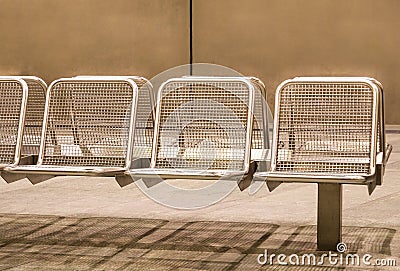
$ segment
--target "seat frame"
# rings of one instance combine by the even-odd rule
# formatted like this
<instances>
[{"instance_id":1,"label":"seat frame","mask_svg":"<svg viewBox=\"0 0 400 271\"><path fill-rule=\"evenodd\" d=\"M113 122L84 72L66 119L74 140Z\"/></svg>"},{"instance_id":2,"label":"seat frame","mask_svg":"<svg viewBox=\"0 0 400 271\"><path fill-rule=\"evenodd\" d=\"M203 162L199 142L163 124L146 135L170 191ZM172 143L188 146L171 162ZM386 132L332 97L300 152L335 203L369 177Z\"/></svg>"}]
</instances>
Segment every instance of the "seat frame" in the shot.
<instances>
[{"instance_id":1,"label":"seat frame","mask_svg":"<svg viewBox=\"0 0 400 271\"><path fill-rule=\"evenodd\" d=\"M256 90L253 84L257 84L265 99L265 86L258 78L252 77L220 77L198 76L186 76L181 78L176 78L170 79L162 84L159 89L154 132L152 154L151 163L149 168L131 169L125 172L125 176L130 176L134 181L140 179L148 180L161 179L206 179L210 180L223 179L236 179L245 180L252 179L253 175L257 168L256 162L251 160L251 141L253 129L253 121L254 99ZM156 168L156 159L158 143L158 139L160 126L161 106L163 95L162 89L171 82L205 83L210 82L241 82L247 85L249 92L247 124L246 137L247 144L245 151L244 170L205 170L183 169L172 169ZM264 145L269 146L267 115L267 110L263 107L263 123L259 124L264 126ZM261 162L266 159L258 158L257 162Z\"/></svg>"},{"instance_id":2,"label":"seat frame","mask_svg":"<svg viewBox=\"0 0 400 271\"><path fill-rule=\"evenodd\" d=\"M271 160L271 170L263 172L256 173L255 178L259 180L262 179L268 182L290 182L313 183L332 183L368 185L375 182L380 186L386 163L393 147L385 141L384 119L383 96L383 89L381 83L375 79L366 77L298 77L296 78L287 80L278 86L276 93L275 106L274 133ZM377 117L373 117L373 136L371 150L371 173L367 175L353 174L333 174L329 175L298 173L289 173L275 172L277 144L278 133L277 128L279 124L279 114L280 92L288 85L292 83L301 83L303 82L324 83L329 82L336 83L354 83L361 82L369 85L374 92L374 97L373 115ZM377 140L382 149L378 150ZM377 137L378 129L381 136Z\"/></svg>"},{"instance_id":3,"label":"seat frame","mask_svg":"<svg viewBox=\"0 0 400 271\"><path fill-rule=\"evenodd\" d=\"M130 169L132 164L140 158L135 158L132 156L134 140L136 113L137 114L138 93L139 89L134 79L147 80L141 77L131 76L77 76L79 77L67 78L62 78L54 81L49 87L47 93L45 114L43 122L43 126L40 150L37 164L25 166L23 165L6 167L4 170L9 173L19 175L19 179L26 177L34 184L44 181L57 176L86 176L109 177L115 177L119 181L124 182L123 178L117 178L117 175L122 175L126 170ZM132 107L129 125L129 130L128 145L124 167L109 167L87 166L69 166L43 165L43 158L45 150L46 140L46 131L49 117L50 93L54 85L60 82L78 82L115 82L124 81L130 84L133 90ZM153 102L152 91L150 91L150 102Z\"/></svg>"}]
</instances>

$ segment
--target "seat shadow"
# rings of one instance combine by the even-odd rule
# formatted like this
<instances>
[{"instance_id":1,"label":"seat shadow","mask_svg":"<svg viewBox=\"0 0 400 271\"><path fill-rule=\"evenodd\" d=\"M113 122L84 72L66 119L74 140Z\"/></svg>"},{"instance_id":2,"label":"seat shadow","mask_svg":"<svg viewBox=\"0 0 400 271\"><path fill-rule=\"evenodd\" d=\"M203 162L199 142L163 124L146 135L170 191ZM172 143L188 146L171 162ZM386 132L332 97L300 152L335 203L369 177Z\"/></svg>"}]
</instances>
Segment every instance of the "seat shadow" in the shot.
<instances>
[{"instance_id":1,"label":"seat shadow","mask_svg":"<svg viewBox=\"0 0 400 271\"><path fill-rule=\"evenodd\" d=\"M13 215L5 214L0 216L0 270L15 267L22 270L43 269L96 269L107 270L111 269L142 270L150 269L173 270L184 267L188 270L306 270L344 270L344 267L319 266L309 267L272 266L267 269L257 262L257 256L267 249L269 253L286 254L322 253L316 250L316 226L309 225L301 226L284 226L268 223L225 222L217 221L192 221L186 222L162 220L158 219L94 217L88 218L30 215ZM365 253L391 256L390 246L396 231L396 229L368 227L343 227L343 240L347 245L349 253Z\"/></svg>"}]
</instances>

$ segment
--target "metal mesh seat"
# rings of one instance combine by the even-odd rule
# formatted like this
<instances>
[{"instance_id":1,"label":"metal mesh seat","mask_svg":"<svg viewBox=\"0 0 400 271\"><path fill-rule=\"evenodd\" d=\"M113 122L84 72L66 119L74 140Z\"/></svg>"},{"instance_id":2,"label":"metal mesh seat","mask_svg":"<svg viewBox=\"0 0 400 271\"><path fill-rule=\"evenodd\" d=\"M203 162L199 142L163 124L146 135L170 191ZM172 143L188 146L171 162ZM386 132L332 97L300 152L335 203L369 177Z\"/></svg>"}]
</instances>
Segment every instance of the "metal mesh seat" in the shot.
<instances>
[{"instance_id":1,"label":"metal mesh seat","mask_svg":"<svg viewBox=\"0 0 400 271\"><path fill-rule=\"evenodd\" d=\"M169 80L160 87L156 119L151 165L149 169L133 169L126 173L135 178L150 178L159 177L163 179L179 179L183 178L210 179L247 175L251 170L251 159L252 137L257 138L252 147L259 150L268 144L267 129L262 121L262 106L257 107L261 112L260 123L256 122L253 114L256 90L264 91L260 95L265 94L263 84L257 78L227 77L184 77ZM258 128L253 131L253 125Z\"/></svg>"},{"instance_id":2,"label":"metal mesh seat","mask_svg":"<svg viewBox=\"0 0 400 271\"><path fill-rule=\"evenodd\" d=\"M60 79L53 82L48 89L43 134L39 157L37 165L29 166L7 167L7 171L13 173L24 173L34 183L54 176L77 175L112 176L122 173L130 167L135 158L146 158L146 153L150 152L151 146L148 139L141 137L145 135L150 136L153 124L152 117L152 96L151 86L144 78L134 77L102 77L96 76ZM145 131L135 138L136 129ZM135 154L133 145L141 150ZM140 111L145 108L144 112Z\"/></svg>"},{"instance_id":3,"label":"metal mesh seat","mask_svg":"<svg viewBox=\"0 0 400 271\"><path fill-rule=\"evenodd\" d=\"M311 78L303 77L286 81L279 86L276 95L276 110L271 168L271 172L260 173L255 177L265 177L270 181L297 182L319 182L360 183L364 184L380 178L380 164L384 164L390 154L391 146L386 146L385 141L383 111L383 97L381 84L374 79L366 78Z\"/></svg>"},{"instance_id":4,"label":"metal mesh seat","mask_svg":"<svg viewBox=\"0 0 400 271\"><path fill-rule=\"evenodd\" d=\"M25 115L28 96L28 88L27 84L24 80L16 78L10 78L2 77L0 80L0 90L1 94L0 105L0 120L1 130L0 153L0 161L1 169L9 165L13 165L18 164L20 158L23 135L23 127L25 119Z\"/></svg>"},{"instance_id":5,"label":"metal mesh seat","mask_svg":"<svg viewBox=\"0 0 400 271\"><path fill-rule=\"evenodd\" d=\"M274 133L272 152L271 171L256 173L255 178L266 179L267 185L271 191L283 182L305 182L318 183L317 240L318 250L336 250L337 246L341 241L342 209L342 184L363 184L368 185L369 194L382 182L384 169L392 149L391 145L385 145L383 87L376 79L361 77L301 77L283 82L277 89L276 98Z\"/></svg>"},{"instance_id":6,"label":"metal mesh seat","mask_svg":"<svg viewBox=\"0 0 400 271\"><path fill-rule=\"evenodd\" d=\"M12 166L23 163L26 164L33 164L36 159L39 152L40 140L44 113L45 101L46 83L38 77L30 76L16 76L6 77L2 76L0 79L1 105L0 114L1 136L0 149L1 169L7 166ZM6 174L2 173L3 178Z\"/></svg>"}]
</instances>

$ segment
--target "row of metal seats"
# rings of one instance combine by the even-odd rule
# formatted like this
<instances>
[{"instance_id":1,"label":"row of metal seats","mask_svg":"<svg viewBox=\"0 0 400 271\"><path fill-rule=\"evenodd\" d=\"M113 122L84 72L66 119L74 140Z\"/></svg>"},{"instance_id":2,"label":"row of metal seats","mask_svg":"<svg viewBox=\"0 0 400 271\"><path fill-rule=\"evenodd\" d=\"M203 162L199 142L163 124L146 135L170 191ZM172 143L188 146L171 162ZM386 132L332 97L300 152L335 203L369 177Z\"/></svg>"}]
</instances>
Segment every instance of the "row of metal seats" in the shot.
<instances>
[{"instance_id":1,"label":"row of metal seats","mask_svg":"<svg viewBox=\"0 0 400 271\"><path fill-rule=\"evenodd\" d=\"M144 78L135 76L80 76L55 80L48 88L42 79L35 77L0 77L0 164L1 176L9 183L26 177L34 184L53 177L70 175L115 177L121 187L139 179L221 179L235 181L241 184L245 181L266 181L270 192L283 182L318 182L318 248L330 249L341 240L341 184L358 184L367 185L371 194L376 185L381 185L385 167L392 149L385 141L383 89L381 83L374 79L365 77L300 77L285 81L277 88L275 100L275 113L272 138L268 135L272 128L269 124L265 86L259 79L252 77L186 77L169 79L160 86L156 103L152 84Z\"/></svg>"},{"instance_id":2,"label":"row of metal seats","mask_svg":"<svg viewBox=\"0 0 400 271\"><path fill-rule=\"evenodd\" d=\"M7 151L10 155L15 153L13 162L5 162L2 166L2 177L10 182L26 177L34 183L42 181L54 176L69 175L114 176L121 185L129 183L133 168L148 167L151 156L151 168L160 170L160 172L142 170L138 174L151 175L156 173L166 177L177 177L190 174L197 178L212 178L240 176L250 172L250 148L267 151L269 147L265 102L265 88L261 81L255 78L214 78L196 77L171 79L160 88L155 134L153 112L154 99L151 83L140 77L78 77L55 80L48 88L45 107L45 84L39 78L32 78L32 82L41 82L41 90L26 87L24 78L2 78L5 83L13 83L16 89L2 88L4 95L11 92L24 96L37 98L20 107L29 112L33 106L41 108L32 113L37 120L45 120L34 123L28 119L15 120L13 126L24 132L18 135L14 130L6 133L5 137L16 138L16 149ZM20 152L19 147L26 148L32 139L36 140L34 145L36 152L30 153ZM18 104L20 100L16 99L1 107L5 110ZM212 159L201 157L208 150L213 150L215 155ZM173 174L173 171L182 168L188 169L186 173ZM253 158L260 160L260 153L253 151ZM8 113L3 113L3 124L7 123ZM154 136L153 152L151 150Z\"/></svg>"},{"instance_id":3,"label":"row of metal seats","mask_svg":"<svg viewBox=\"0 0 400 271\"><path fill-rule=\"evenodd\" d=\"M97 77L82 76L56 80L47 88L46 84L41 79L34 77L2 77L0 81L2 101L1 114L2 138L1 142L2 176L6 181L11 182L26 177L35 183L60 175L83 175L114 176L129 169L133 156L150 157L151 141L153 125L152 105L154 101L151 85L147 80L141 77Z\"/></svg>"},{"instance_id":4,"label":"row of metal seats","mask_svg":"<svg viewBox=\"0 0 400 271\"><path fill-rule=\"evenodd\" d=\"M2 136L0 145L2 177L8 181L14 181L27 176L34 184L53 176L68 175L114 176L123 184L130 178L150 178L157 175L162 178L241 179L248 177L267 180L271 189L279 182L335 182L357 184L381 184L385 165L391 150L385 143L382 85L378 81L368 78L339 78L307 77L291 79L281 84L277 90L272 154L269 159L270 143L266 99L265 86L259 79L252 77L187 77L170 79L160 87L155 115L155 99L151 83L143 77L89 76L80 76L56 80L47 88L43 80L36 77L0 77L0 89L2 98L1 115Z\"/></svg>"}]
</instances>

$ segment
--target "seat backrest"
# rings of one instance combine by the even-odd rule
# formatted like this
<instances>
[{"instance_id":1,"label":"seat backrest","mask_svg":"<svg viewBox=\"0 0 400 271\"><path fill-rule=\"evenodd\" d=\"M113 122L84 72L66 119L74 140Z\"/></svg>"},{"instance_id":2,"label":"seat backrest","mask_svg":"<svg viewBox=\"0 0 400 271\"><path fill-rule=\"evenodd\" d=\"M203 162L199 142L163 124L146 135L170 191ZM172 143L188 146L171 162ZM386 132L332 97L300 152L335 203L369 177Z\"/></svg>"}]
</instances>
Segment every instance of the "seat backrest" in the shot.
<instances>
[{"instance_id":1,"label":"seat backrest","mask_svg":"<svg viewBox=\"0 0 400 271\"><path fill-rule=\"evenodd\" d=\"M282 83L277 89L272 161L271 168L273 172L322 176L339 175L347 176L354 175L367 177L375 173L377 151L379 146L378 142L384 135L380 129L378 123L382 123L382 91L378 84L369 78L357 77L299 77Z\"/></svg>"},{"instance_id":2,"label":"seat backrest","mask_svg":"<svg viewBox=\"0 0 400 271\"><path fill-rule=\"evenodd\" d=\"M20 78L14 77L0 77L0 146L0 167L2 168L6 166L14 165L18 164L20 158L23 136L23 130L25 119L25 115L28 98L28 86L26 82Z\"/></svg>"},{"instance_id":3,"label":"seat backrest","mask_svg":"<svg viewBox=\"0 0 400 271\"><path fill-rule=\"evenodd\" d=\"M183 77L169 80L162 85L159 90L151 167L158 168L201 170L248 170L250 161L253 119L254 97L255 88L254 84L249 78L200 77Z\"/></svg>"},{"instance_id":4,"label":"seat backrest","mask_svg":"<svg viewBox=\"0 0 400 271\"><path fill-rule=\"evenodd\" d=\"M152 85L150 81L144 77L136 76L95 76L81 75L74 78L92 78L90 79L98 78L107 79L127 78L133 80L136 84L138 88L138 97L135 122L136 124L134 136L134 142L132 158L151 158L151 154L154 131L155 99Z\"/></svg>"},{"instance_id":5,"label":"seat backrest","mask_svg":"<svg viewBox=\"0 0 400 271\"><path fill-rule=\"evenodd\" d=\"M93 167L123 167L128 169L131 162L134 137L135 117L137 108L138 88L133 80L121 77L115 78L102 78L97 76L92 78L88 77L80 77L61 79L55 81L50 85L47 95L44 126L38 165Z\"/></svg>"}]
</instances>

